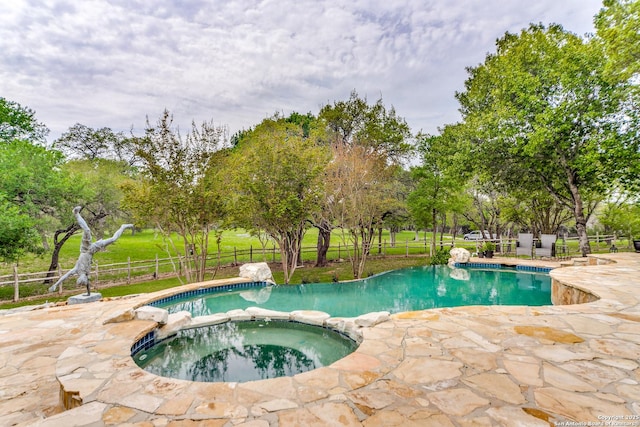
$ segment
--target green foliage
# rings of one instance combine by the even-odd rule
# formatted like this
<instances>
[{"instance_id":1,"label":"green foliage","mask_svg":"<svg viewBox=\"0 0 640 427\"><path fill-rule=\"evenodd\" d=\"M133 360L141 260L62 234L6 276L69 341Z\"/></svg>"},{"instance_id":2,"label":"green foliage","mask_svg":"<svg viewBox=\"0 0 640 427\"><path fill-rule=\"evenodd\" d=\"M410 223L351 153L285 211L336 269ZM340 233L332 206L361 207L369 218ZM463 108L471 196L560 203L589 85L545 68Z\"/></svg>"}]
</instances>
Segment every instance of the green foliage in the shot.
<instances>
[{"instance_id":1,"label":"green foliage","mask_svg":"<svg viewBox=\"0 0 640 427\"><path fill-rule=\"evenodd\" d=\"M97 158L92 160L69 160L64 164L63 169L69 175L71 180L84 183L83 192L83 200L79 197L71 202L75 205L82 204L86 212L90 212L94 215L104 216L105 219L97 223L89 223L95 235L94 237L101 236L104 228L116 229L124 222L129 222L129 215L122 210L121 206L124 195L122 188L132 181L135 174L129 164L123 161L119 161ZM67 223L74 222L74 218L69 218Z\"/></svg>"},{"instance_id":2,"label":"green foliage","mask_svg":"<svg viewBox=\"0 0 640 427\"><path fill-rule=\"evenodd\" d=\"M18 139L30 141L33 143L45 143L45 138L49 131L45 125L36 120L34 111L27 107L23 107L19 103L0 97L0 143L6 143Z\"/></svg>"},{"instance_id":3,"label":"green foliage","mask_svg":"<svg viewBox=\"0 0 640 427\"><path fill-rule=\"evenodd\" d=\"M614 233L619 236L625 236L631 239L640 239L640 204L625 201L618 204L611 203L607 204L603 210L600 221L605 227L606 233Z\"/></svg>"},{"instance_id":4,"label":"green foliage","mask_svg":"<svg viewBox=\"0 0 640 427\"><path fill-rule=\"evenodd\" d=\"M568 223L573 217L573 213L566 206L558 204L554 198L545 191L532 192L523 190L519 191L514 189L506 197L499 199L499 207L502 221L513 224L515 229L526 230L530 230L535 234L555 234L561 226Z\"/></svg>"},{"instance_id":5,"label":"green foliage","mask_svg":"<svg viewBox=\"0 0 640 427\"><path fill-rule=\"evenodd\" d=\"M631 137L637 130L637 113L633 110L632 92L625 90L624 84L612 84L604 75L604 58L600 44L579 38L556 25L546 28L540 25L533 25L517 35L507 33L497 44L497 53L488 55L483 65L469 69L464 92L457 94L477 166L486 171L494 182L498 182L507 190L519 189L532 192L545 191L572 211L581 240L583 253L590 253L586 232L587 213L584 200L600 200L634 170L640 162L637 139Z\"/></svg>"},{"instance_id":6,"label":"green foliage","mask_svg":"<svg viewBox=\"0 0 640 427\"><path fill-rule=\"evenodd\" d=\"M447 264L450 257L449 249L444 248L440 248L436 250L436 251L430 259L429 262L430 265L442 265Z\"/></svg>"},{"instance_id":7,"label":"green foliage","mask_svg":"<svg viewBox=\"0 0 640 427\"><path fill-rule=\"evenodd\" d=\"M454 162L455 158L453 154L455 147L452 140L444 135L439 136L419 135L417 149L422 158L422 165L412 168L412 174L416 187L409 195L407 202L409 209L417 225L422 228L430 226L436 226L435 220L438 215L461 211L465 205L464 188L465 183Z\"/></svg>"},{"instance_id":8,"label":"green foliage","mask_svg":"<svg viewBox=\"0 0 640 427\"><path fill-rule=\"evenodd\" d=\"M376 227L381 227L387 218L392 225L406 215L404 206L400 206L398 194L406 198L406 189L397 178L402 175L394 168L410 150L410 130L404 119L398 116L393 108L386 109L381 99L371 105L353 90L348 101L339 101L323 107L317 117L321 130L319 139L332 148L333 160L327 165L326 194L323 201L322 218L319 222L342 228L341 239L353 248L349 255L355 277L362 275Z\"/></svg>"},{"instance_id":9,"label":"green foliage","mask_svg":"<svg viewBox=\"0 0 640 427\"><path fill-rule=\"evenodd\" d=\"M5 196L0 193L0 234L0 260L7 262L15 261L26 252L36 252L38 236L34 228L34 222L29 216L22 213L17 206L7 201Z\"/></svg>"},{"instance_id":10,"label":"green foliage","mask_svg":"<svg viewBox=\"0 0 640 427\"><path fill-rule=\"evenodd\" d=\"M604 7L595 18L597 33L604 43L608 60L606 70L611 76L625 80L640 73L640 21L640 0L603 0Z\"/></svg>"},{"instance_id":11,"label":"green foliage","mask_svg":"<svg viewBox=\"0 0 640 427\"><path fill-rule=\"evenodd\" d=\"M80 176L73 177L64 169L64 159L61 153L54 150L48 150L42 146L21 140L14 140L9 143L0 145L0 170L3 174L0 183L0 193L4 193L7 200L19 209L22 214L30 217L33 221L33 228L43 236L49 235L70 217L72 204L85 202L86 187L84 178Z\"/></svg>"},{"instance_id":12,"label":"green foliage","mask_svg":"<svg viewBox=\"0 0 640 427\"><path fill-rule=\"evenodd\" d=\"M326 126L329 144L337 145L347 145L364 147L374 154L382 156L390 160L398 160L410 152L411 148L408 142L411 136L410 129L405 120L397 114L393 107L387 109L384 105L382 99L378 99L375 104L370 105L365 98L360 98L356 91L352 91L348 101L338 101L331 105L324 106L320 111L318 117L321 123Z\"/></svg>"},{"instance_id":13,"label":"green foliage","mask_svg":"<svg viewBox=\"0 0 640 427\"><path fill-rule=\"evenodd\" d=\"M113 132L110 128L106 127L98 129L94 129L81 124L77 123L64 133L54 142L54 146L66 154L69 158L90 160L105 159L113 160L126 163L131 166L137 163L139 159L135 154L135 145L132 139L126 138L122 132Z\"/></svg>"},{"instance_id":14,"label":"green foliage","mask_svg":"<svg viewBox=\"0 0 640 427\"><path fill-rule=\"evenodd\" d=\"M488 241L487 241L483 243L482 250L485 251L495 251L496 246L494 242Z\"/></svg>"},{"instance_id":15,"label":"green foliage","mask_svg":"<svg viewBox=\"0 0 640 427\"><path fill-rule=\"evenodd\" d=\"M169 252L174 242L169 237L174 231L181 236L183 245L182 254L183 269L187 274L187 281L203 280L208 249L209 232L221 226L224 215L223 186L217 183L218 167L225 157L220 155L226 147L226 129L207 122L198 127L193 122L191 131L184 140L173 126L173 118L166 109L154 126L148 122L144 137L133 140L137 146L136 155L141 158L142 179L123 183L124 198L123 205L132 211L138 225L150 223L157 227L165 236ZM192 257L193 264L185 262ZM191 265L195 265L192 275Z\"/></svg>"},{"instance_id":16,"label":"green foliage","mask_svg":"<svg viewBox=\"0 0 640 427\"><path fill-rule=\"evenodd\" d=\"M318 146L310 138L305 138L303 129L299 126L280 119L267 119L245 136L242 142L233 153L227 172L232 197L233 215L236 223L252 230L265 230L279 245L282 255L285 284L289 281L296 267L301 241L304 235L306 222L320 206L323 191L322 174L329 157L326 148Z\"/></svg>"}]
</instances>

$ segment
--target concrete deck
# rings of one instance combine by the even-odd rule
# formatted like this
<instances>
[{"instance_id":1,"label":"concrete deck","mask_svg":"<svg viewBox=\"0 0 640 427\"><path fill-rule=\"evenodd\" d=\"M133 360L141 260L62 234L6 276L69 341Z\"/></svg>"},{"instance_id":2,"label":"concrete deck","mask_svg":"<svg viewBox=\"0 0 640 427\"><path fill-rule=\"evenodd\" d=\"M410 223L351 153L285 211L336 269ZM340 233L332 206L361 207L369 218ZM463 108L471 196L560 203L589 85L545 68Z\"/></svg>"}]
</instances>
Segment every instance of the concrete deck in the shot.
<instances>
[{"instance_id":1,"label":"concrete deck","mask_svg":"<svg viewBox=\"0 0 640 427\"><path fill-rule=\"evenodd\" d=\"M400 313L385 322L361 329L364 341L355 353L327 367L290 377L243 383L196 383L153 376L137 367L129 355L132 343L156 326L153 321L127 320L126 313L158 294L76 305L51 307L36 310L0 312L0 426L41 426L265 426L523 426L575 425L567 421L589 425L640 425L640 255L631 253L590 256L590 265L560 268L552 272L556 303L591 301L581 304L528 307L479 306ZM118 317L122 322L103 324ZM496 263L509 261L495 258L490 261Z\"/></svg>"}]
</instances>

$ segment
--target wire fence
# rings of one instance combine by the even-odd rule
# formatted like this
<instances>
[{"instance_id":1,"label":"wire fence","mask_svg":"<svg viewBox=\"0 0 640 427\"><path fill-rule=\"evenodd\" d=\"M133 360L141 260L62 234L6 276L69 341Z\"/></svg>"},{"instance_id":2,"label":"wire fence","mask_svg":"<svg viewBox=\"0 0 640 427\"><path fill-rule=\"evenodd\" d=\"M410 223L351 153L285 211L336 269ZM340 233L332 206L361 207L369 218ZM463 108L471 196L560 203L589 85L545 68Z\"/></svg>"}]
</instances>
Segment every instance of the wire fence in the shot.
<instances>
[{"instance_id":1,"label":"wire fence","mask_svg":"<svg viewBox=\"0 0 640 427\"><path fill-rule=\"evenodd\" d=\"M122 263L99 264L95 259L92 265L91 282L93 288L114 284L127 284L183 275L178 257L159 257L157 254L154 260L128 260ZM49 286L56 282L67 270L32 272L21 272L14 265L12 274L0 275L0 300L11 300L16 301L37 295L55 295L48 291ZM209 254L206 267L213 274L217 267L234 266L246 263L261 262L276 263L280 262L280 250L274 245L267 247L236 249L232 251ZM369 257L408 256L431 256L431 239L417 239L400 242L374 242L369 249ZM515 256L516 238L506 238L468 241L464 240L453 240L449 237L436 241L436 249L449 250L452 246L465 248L474 253L481 253L484 244L488 241L494 243L496 253L501 256ZM595 235L589 237L593 252L625 250L631 249L630 242L623 240L617 240L615 235ZM555 257L559 259L580 255L577 237L562 237L557 240ZM340 244L330 246L327 252L327 260L333 262L348 259L352 246ZM301 247L300 264L314 264L317 254L317 246ZM70 278L66 287L76 287L74 278ZM57 292L63 294L62 284Z\"/></svg>"}]
</instances>

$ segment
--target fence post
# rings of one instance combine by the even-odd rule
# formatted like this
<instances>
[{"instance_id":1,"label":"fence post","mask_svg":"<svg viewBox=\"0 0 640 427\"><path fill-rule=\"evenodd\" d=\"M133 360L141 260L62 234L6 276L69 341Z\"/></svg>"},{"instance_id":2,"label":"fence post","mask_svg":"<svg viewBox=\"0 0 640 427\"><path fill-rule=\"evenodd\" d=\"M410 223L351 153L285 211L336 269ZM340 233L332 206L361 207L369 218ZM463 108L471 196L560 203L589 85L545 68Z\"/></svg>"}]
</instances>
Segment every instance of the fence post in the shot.
<instances>
[{"instance_id":1,"label":"fence post","mask_svg":"<svg viewBox=\"0 0 640 427\"><path fill-rule=\"evenodd\" d=\"M234 265L237 265L238 264L237 257L237 250L235 246L234 247Z\"/></svg>"},{"instance_id":2,"label":"fence post","mask_svg":"<svg viewBox=\"0 0 640 427\"><path fill-rule=\"evenodd\" d=\"M158 255L156 252L155 257L155 278L158 279L159 277L159 264Z\"/></svg>"},{"instance_id":3,"label":"fence post","mask_svg":"<svg viewBox=\"0 0 640 427\"><path fill-rule=\"evenodd\" d=\"M62 295L63 291L63 283L60 283L58 289L59 296L60 295ZM58 265L58 277L60 277L62 276L62 272L61 267L62 266Z\"/></svg>"},{"instance_id":4,"label":"fence post","mask_svg":"<svg viewBox=\"0 0 640 427\"><path fill-rule=\"evenodd\" d=\"M276 256L275 245L273 245L272 250L272 260L274 264L276 260Z\"/></svg>"},{"instance_id":5,"label":"fence post","mask_svg":"<svg viewBox=\"0 0 640 427\"><path fill-rule=\"evenodd\" d=\"M250 247L250 263L253 263L253 248L251 244Z\"/></svg>"},{"instance_id":6,"label":"fence post","mask_svg":"<svg viewBox=\"0 0 640 427\"><path fill-rule=\"evenodd\" d=\"M95 281L96 283L95 285L96 287L99 281L99 265L96 261L95 277Z\"/></svg>"},{"instance_id":7,"label":"fence post","mask_svg":"<svg viewBox=\"0 0 640 427\"><path fill-rule=\"evenodd\" d=\"M408 257L409 255L409 250L408 239L405 239L405 257Z\"/></svg>"},{"instance_id":8,"label":"fence post","mask_svg":"<svg viewBox=\"0 0 640 427\"><path fill-rule=\"evenodd\" d=\"M341 244L339 241L338 246L338 259L341 259Z\"/></svg>"},{"instance_id":9,"label":"fence post","mask_svg":"<svg viewBox=\"0 0 640 427\"><path fill-rule=\"evenodd\" d=\"M18 273L18 269L17 265L13 265L14 285L14 297L13 301L18 303L19 297L19 286Z\"/></svg>"},{"instance_id":10,"label":"fence post","mask_svg":"<svg viewBox=\"0 0 640 427\"><path fill-rule=\"evenodd\" d=\"M131 279L131 264L130 257L128 257L127 260L127 283L129 286Z\"/></svg>"}]
</instances>

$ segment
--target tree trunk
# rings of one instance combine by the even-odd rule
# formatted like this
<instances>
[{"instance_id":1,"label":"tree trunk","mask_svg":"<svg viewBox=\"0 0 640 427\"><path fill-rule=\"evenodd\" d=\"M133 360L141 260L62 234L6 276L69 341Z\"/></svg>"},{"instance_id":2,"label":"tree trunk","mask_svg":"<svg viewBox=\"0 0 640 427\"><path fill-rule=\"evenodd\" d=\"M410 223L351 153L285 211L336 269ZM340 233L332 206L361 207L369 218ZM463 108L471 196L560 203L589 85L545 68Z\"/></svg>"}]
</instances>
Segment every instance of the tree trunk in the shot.
<instances>
[{"instance_id":1,"label":"tree trunk","mask_svg":"<svg viewBox=\"0 0 640 427\"><path fill-rule=\"evenodd\" d=\"M579 246L582 256L584 257L592 252L591 251L587 233L587 219L584 213L584 204L580 193L572 174L569 174L569 188L571 192L573 203L574 218L576 223L576 228L579 241Z\"/></svg>"},{"instance_id":2,"label":"tree trunk","mask_svg":"<svg viewBox=\"0 0 640 427\"><path fill-rule=\"evenodd\" d=\"M440 242L440 249L442 250L444 247L444 232L446 225L446 214L443 213L442 216L442 221L439 238Z\"/></svg>"},{"instance_id":3,"label":"tree trunk","mask_svg":"<svg viewBox=\"0 0 640 427\"><path fill-rule=\"evenodd\" d=\"M317 250L317 254L316 267L324 267L328 266L327 253L330 246L331 230L331 225L327 220L323 219L317 227L318 229Z\"/></svg>"},{"instance_id":4,"label":"tree trunk","mask_svg":"<svg viewBox=\"0 0 640 427\"><path fill-rule=\"evenodd\" d=\"M437 228L437 211L436 209L432 209L432 218L433 230L430 248L430 255L432 256L435 254L436 250Z\"/></svg>"},{"instance_id":5,"label":"tree trunk","mask_svg":"<svg viewBox=\"0 0 640 427\"><path fill-rule=\"evenodd\" d=\"M54 280L50 278L53 277L57 274L57 270L59 265L59 255L61 249L65 243L76 231L80 229L79 225L75 223L63 230L57 230L54 235L54 248L52 253L50 265L44 283L46 285L51 285ZM58 238L61 234L63 236L59 241Z\"/></svg>"}]
</instances>

